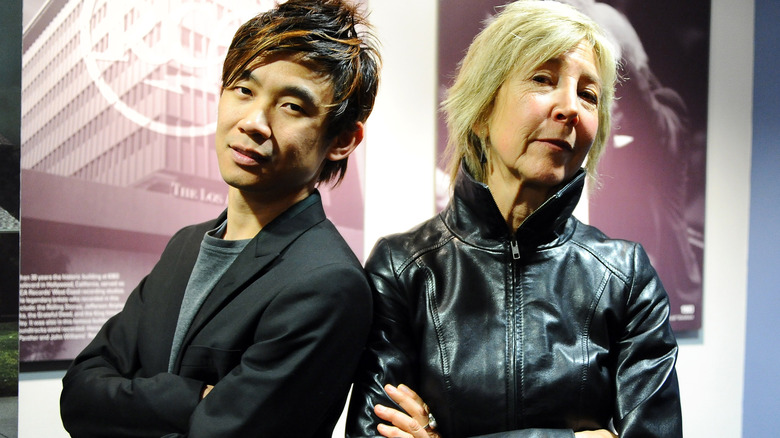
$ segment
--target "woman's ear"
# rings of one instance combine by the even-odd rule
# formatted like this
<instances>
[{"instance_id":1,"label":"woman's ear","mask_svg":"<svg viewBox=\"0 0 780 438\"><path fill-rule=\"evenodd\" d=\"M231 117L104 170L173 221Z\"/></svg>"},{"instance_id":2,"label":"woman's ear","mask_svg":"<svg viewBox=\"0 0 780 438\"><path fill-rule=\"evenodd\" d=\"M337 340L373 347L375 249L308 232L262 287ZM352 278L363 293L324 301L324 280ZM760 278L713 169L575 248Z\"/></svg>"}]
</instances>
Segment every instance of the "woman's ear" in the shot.
<instances>
[{"instance_id":1,"label":"woman's ear","mask_svg":"<svg viewBox=\"0 0 780 438\"><path fill-rule=\"evenodd\" d=\"M472 125L472 131L474 135L484 141L485 138L486 124L483 120L479 120Z\"/></svg>"},{"instance_id":2,"label":"woman's ear","mask_svg":"<svg viewBox=\"0 0 780 438\"><path fill-rule=\"evenodd\" d=\"M489 119L492 109L492 103L490 108L481 116L476 120L472 126L472 130L474 134L484 142L489 136Z\"/></svg>"},{"instance_id":3,"label":"woman's ear","mask_svg":"<svg viewBox=\"0 0 780 438\"><path fill-rule=\"evenodd\" d=\"M356 122L352 130L348 130L343 132L333 140L326 155L326 159L332 161L339 161L348 157L357 147L362 141L364 137L364 124L361 122Z\"/></svg>"}]
</instances>

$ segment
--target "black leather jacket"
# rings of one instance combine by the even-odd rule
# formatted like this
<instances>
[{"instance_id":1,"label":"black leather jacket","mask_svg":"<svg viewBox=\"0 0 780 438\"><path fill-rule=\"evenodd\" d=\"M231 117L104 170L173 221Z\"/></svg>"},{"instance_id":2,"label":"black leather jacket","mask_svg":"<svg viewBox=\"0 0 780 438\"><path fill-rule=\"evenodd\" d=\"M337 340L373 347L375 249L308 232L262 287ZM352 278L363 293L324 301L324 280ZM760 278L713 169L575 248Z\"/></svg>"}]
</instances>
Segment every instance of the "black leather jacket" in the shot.
<instances>
[{"instance_id":1,"label":"black leather jacket","mask_svg":"<svg viewBox=\"0 0 780 438\"><path fill-rule=\"evenodd\" d=\"M572 437L574 431L607 428L612 420L620 437L682 437L681 413L675 365L678 347L668 321L668 297L640 244L607 238L603 233L571 216L585 183L583 171L525 220L512 236L487 187L461 170L450 205L440 214L406 233L380 239L366 264L374 287L375 322L372 336L354 387L347 424L347 437L376 436L377 417L372 412L376 403L394 406L381 387L386 383L409 385L426 401L438 422L438 430L443 438L452 438L491 434L510 437Z\"/></svg>"}]
</instances>

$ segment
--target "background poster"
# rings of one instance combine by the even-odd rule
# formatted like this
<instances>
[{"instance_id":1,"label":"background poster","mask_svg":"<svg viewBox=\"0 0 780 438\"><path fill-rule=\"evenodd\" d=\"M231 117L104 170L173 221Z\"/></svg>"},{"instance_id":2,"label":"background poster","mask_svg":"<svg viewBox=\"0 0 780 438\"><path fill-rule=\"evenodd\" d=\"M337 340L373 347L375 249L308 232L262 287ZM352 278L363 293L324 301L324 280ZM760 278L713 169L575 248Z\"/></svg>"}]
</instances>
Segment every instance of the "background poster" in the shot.
<instances>
[{"instance_id":1,"label":"background poster","mask_svg":"<svg viewBox=\"0 0 780 438\"><path fill-rule=\"evenodd\" d=\"M577 7L600 23L620 46L624 66L621 72L625 80L617 87L617 102L614 109L612 137L599 166L600 186L588 199L587 217L580 217L614 238L622 238L640 242L646 249L670 296L672 325L677 333L701 329L705 175L710 7L710 0L683 2L664 0L649 2L638 0L564 0ZM454 77L457 65L472 39L491 15L507 1L497 0L439 0L439 81L440 101ZM437 202L440 209L446 203L448 178L442 160L437 175ZM439 117L438 150L442 153L446 147L447 137L444 119Z\"/></svg>"},{"instance_id":2,"label":"background poster","mask_svg":"<svg viewBox=\"0 0 780 438\"><path fill-rule=\"evenodd\" d=\"M24 366L70 360L90 341L106 319L121 309L127 296L153 266L171 235L183 226L215 218L226 206L226 186L219 175L213 144L222 61L235 30L252 15L274 6L274 0L131 0L120 2L101 0L44 0L25 23L22 52L22 117L21 150L22 184L20 303L20 357ZM363 248L363 147L350 157L350 170L336 191L321 187L325 210L361 260Z\"/></svg>"}]
</instances>

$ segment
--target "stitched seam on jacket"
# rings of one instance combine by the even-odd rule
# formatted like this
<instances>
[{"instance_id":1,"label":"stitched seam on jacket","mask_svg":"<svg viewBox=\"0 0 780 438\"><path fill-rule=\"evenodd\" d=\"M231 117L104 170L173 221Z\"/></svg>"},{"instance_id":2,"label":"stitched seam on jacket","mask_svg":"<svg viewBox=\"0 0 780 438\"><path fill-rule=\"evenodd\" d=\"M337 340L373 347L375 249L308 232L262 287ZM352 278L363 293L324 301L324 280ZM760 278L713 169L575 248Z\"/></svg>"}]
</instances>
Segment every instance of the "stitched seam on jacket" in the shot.
<instances>
[{"instance_id":1,"label":"stitched seam on jacket","mask_svg":"<svg viewBox=\"0 0 780 438\"><path fill-rule=\"evenodd\" d=\"M438 249L442 247L448 243L455 237L451 235L439 241L434 244L427 247L422 248L412 253L399 264L396 276L398 276L409 267L412 263L416 263L420 266L423 266L416 261L424 254Z\"/></svg>"},{"instance_id":2,"label":"stitched seam on jacket","mask_svg":"<svg viewBox=\"0 0 780 438\"><path fill-rule=\"evenodd\" d=\"M589 366L589 349L590 341L589 337L590 329L597 308L606 287L610 274L606 272L599 285L598 292L593 298L589 307L588 316L583 326L580 338L582 343L583 359L583 363L581 367L581 379L579 393L580 402L579 403L581 407L584 407L584 403L587 402L584 397L587 378L587 373Z\"/></svg>"},{"instance_id":3,"label":"stitched seam on jacket","mask_svg":"<svg viewBox=\"0 0 780 438\"><path fill-rule=\"evenodd\" d=\"M571 243L575 245L586 251L592 255L604 266L614 275L619 279L627 286L630 282L629 276L618 268L618 267L611 263L604 257L589 246L585 245L578 241L572 239ZM635 246L633 244L631 254L634 254L636 251ZM633 255L631 258L633 259Z\"/></svg>"},{"instance_id":4,"label":"stitched seam on jacket","mask_svg":"<svg viewBox=\"0 0 780 438\"><path fill-rule=\"evenodd\" d=\"M437 299L433 282L433 277L430 270L424 268L423 264L417 259L416 265L424 270L426 278L425 284L426 290L426 295L428 298L427 307L433 321L436 334L439 351L440 361L442 368L442 375L444 379L445 389L449 394L452 390L453 386L451 382L451 369L442 327L437 308Z\"/></svg>"}]
</instances>

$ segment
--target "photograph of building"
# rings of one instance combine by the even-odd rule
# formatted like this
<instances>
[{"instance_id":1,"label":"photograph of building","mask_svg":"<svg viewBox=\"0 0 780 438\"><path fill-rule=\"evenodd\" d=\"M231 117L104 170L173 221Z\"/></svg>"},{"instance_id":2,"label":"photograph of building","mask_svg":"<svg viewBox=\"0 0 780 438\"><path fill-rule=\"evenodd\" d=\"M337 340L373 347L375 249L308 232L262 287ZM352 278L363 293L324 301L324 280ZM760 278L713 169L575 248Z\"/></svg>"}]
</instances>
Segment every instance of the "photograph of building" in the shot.
<instances>
[{"instance_id":1,"label":"photograph of building","mask_svg":"<svg viewBox=\"0 0 780 438\"><path fill-rule=\"evenodd\" d=\"M23 362L71 360L106 318L116 312L126 296L156 261L169 237L181 227L216 217L226 206L227 188L219 173L213 147L222 62L234 32L248 17L274 6L274 0L187 0L110 2L106 0L46 0L24 26L22 54L21 158L23 245L21 257L22 301L21 357ZM320 186L326 211L360 258L363 251L363 153L361 149L350 160L350 170L336 192ZM97 308L77 307L106 295L105 288L91 286L82 291L70 283L57 284L55 276L91 280L97 276L110 279L113 303L102 300ZM64 289L76 308L58 307L57 300L29 278L48 278ZM41 312L33 304L51 305Z\"/></svg>"}]
</instances>

